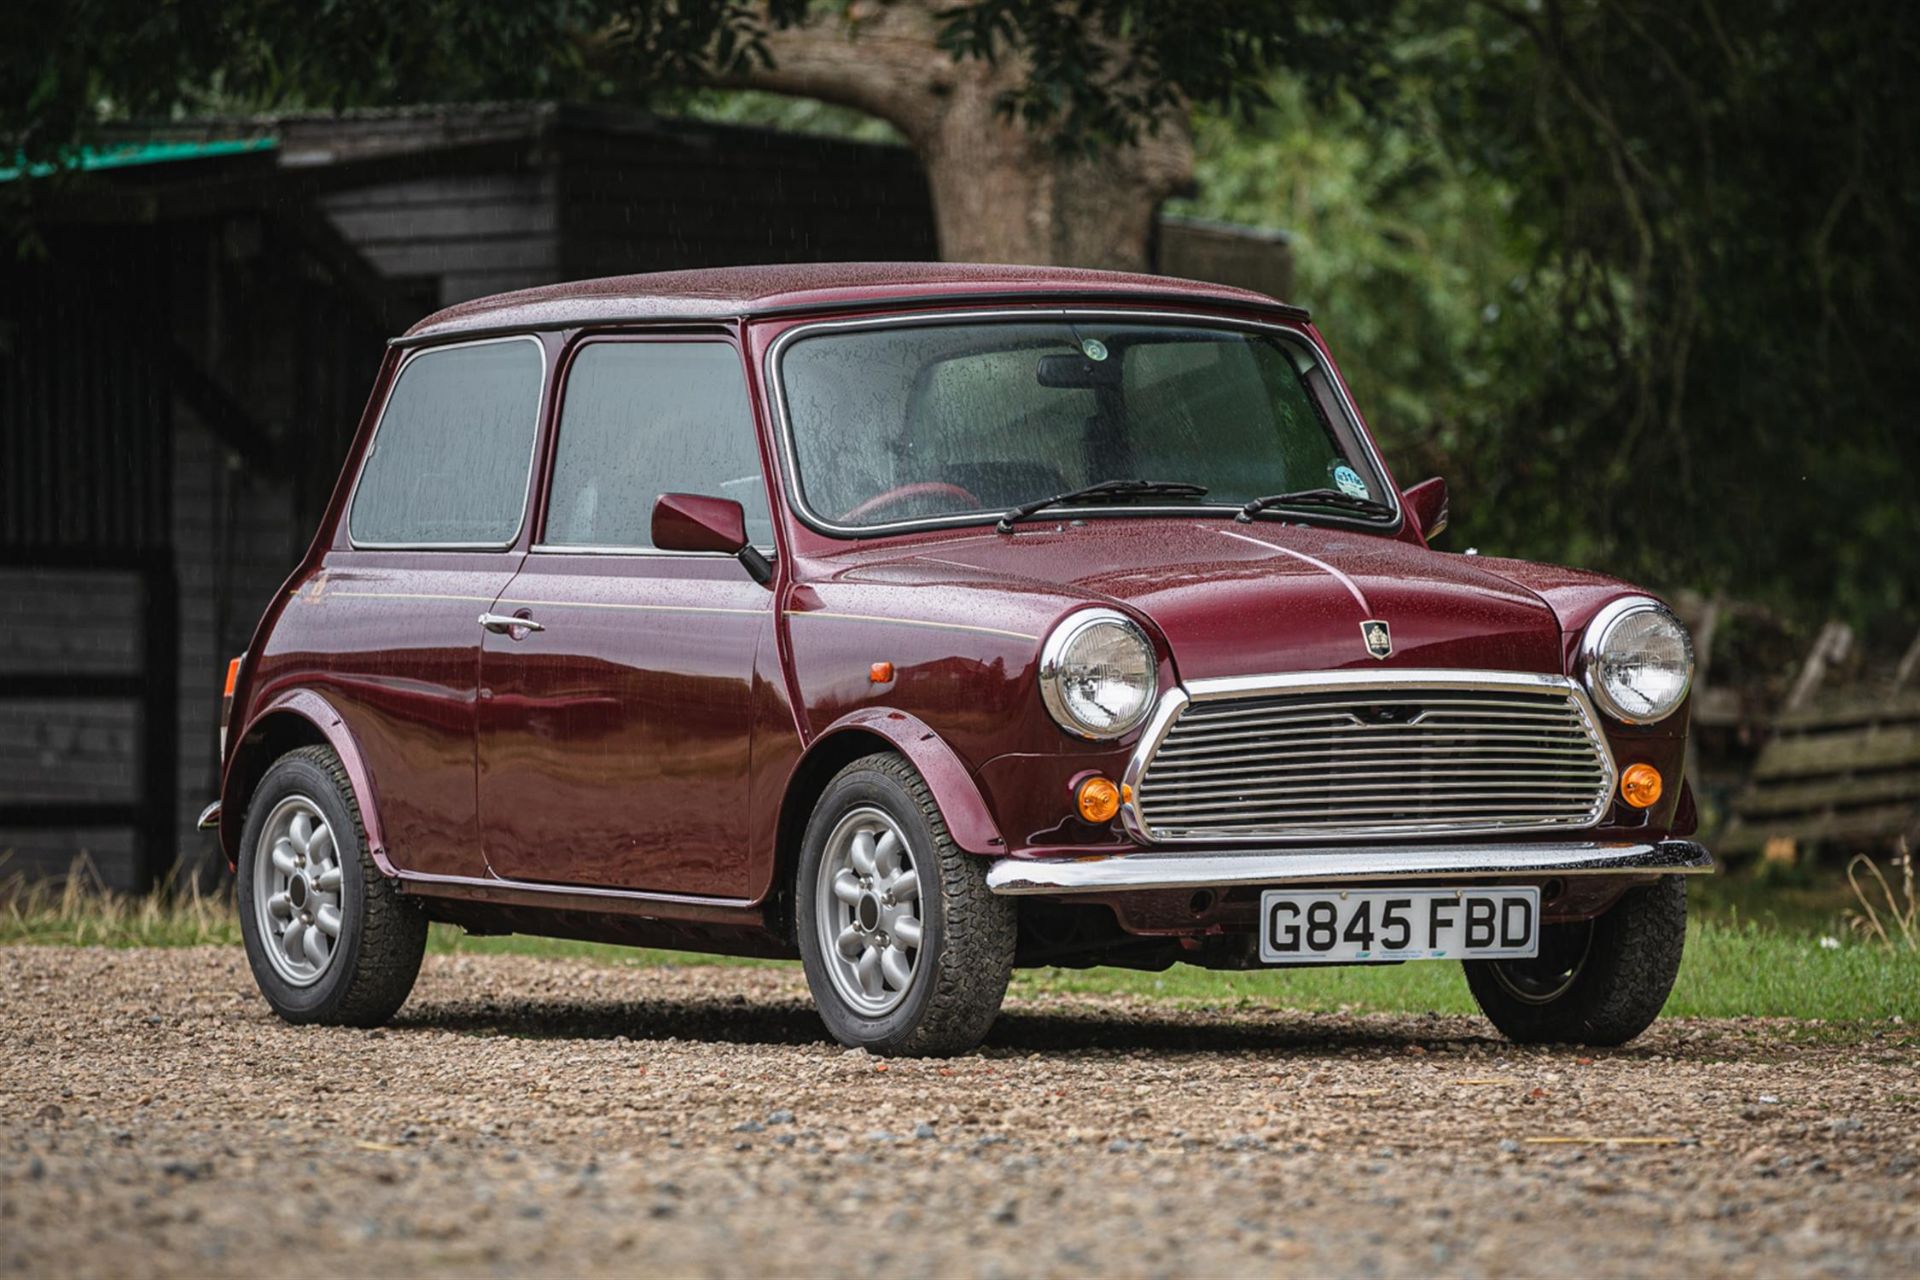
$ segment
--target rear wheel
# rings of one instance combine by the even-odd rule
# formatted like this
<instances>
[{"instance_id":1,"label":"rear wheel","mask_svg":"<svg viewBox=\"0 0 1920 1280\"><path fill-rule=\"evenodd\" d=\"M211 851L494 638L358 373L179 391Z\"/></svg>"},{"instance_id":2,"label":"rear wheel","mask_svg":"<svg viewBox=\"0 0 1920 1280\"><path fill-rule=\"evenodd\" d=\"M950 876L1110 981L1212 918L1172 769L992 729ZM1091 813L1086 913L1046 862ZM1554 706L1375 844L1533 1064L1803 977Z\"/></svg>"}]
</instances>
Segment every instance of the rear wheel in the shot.
<instances>
[{"instance_id":1,"label":"rear wheel","mask_svg":"<svg viewBox=\"0 0 1920 1280\"><path fill-rule=\"evenodd\" d=\"M404 900L371 860L356 801L338 756L327 747L306 747L283 756L269 770L254 793L243 828L236 894L248 960L260 989L275 1012L288 1022L354 1026L376 1026L392 1016L411 992L423 955L428 923L415 905Z\"/></svg>"},{"instance_id":2,"label":"rear wheel","mask_svg":"<svg viewBox=\"0 0 1920 1280\"><path fill-rule=\"evenodd\" d=\"M984 860L954 845L924 782L905 760L883 753L858 760L841 772L821 795L804 836L796 883L796 927L807 979L825 1024L840 1043L889 1054L936 1056L963 1052L978 1045L998 1013L1013 966L1015 907L986 889Z\"/></svg>"},{"instance_id":3,"label":"rear wheel","mask_svg":"<svg viewBox=\"0 0 1920 1280\"><path fill-rule=\"evenodd\" d=\"M1670 877L1628 892L1606 913L1592 920L1544 927L1538 957L1518 960L1469 961L1464 964L1468 985L1484 1013L1507 1038L1520 1043L1568 1042L1602 1046L1621 1045L1647 1030L1665 1004L1679 970L1684 945L1686 910L1684 878Z\"/></svg>"}]
</instances>

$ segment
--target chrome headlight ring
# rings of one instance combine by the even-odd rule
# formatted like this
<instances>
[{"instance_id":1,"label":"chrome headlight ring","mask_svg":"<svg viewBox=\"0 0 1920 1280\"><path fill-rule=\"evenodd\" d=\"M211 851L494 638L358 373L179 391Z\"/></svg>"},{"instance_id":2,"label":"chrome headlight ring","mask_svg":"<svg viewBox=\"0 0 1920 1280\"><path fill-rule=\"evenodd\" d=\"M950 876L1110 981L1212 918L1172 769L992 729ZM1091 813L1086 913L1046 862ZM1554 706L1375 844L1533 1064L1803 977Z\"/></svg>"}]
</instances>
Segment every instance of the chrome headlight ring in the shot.
<instances>
[{"instance_id":1,"label":"chrome headlight ring","mask_svg":"<svg viewBox=\"0 0 1920 1280\"><path fill-rule=\"evenodd\" d=\"M1579 646L1579 676L1597 707L1608 716L1631 725L1652 724L1669 716L1687 699L1695 666L1691 638L1686 629L1663 604L1646 596L1633 596L1614 601L1599 611L1586 627Z\"/></svg>"},{"instance_id":2,"label":"chrome headlight ring","mask_svg":"<svg viewBox=\"0 0 1920 1280\"><path fill-rule=\"evenodd\" d=\"M1120 737L1143 722L1151 711L1157 686L1157 661L1152 643L1138 623L1113 609L1089 608L1071 613L1043 641L1038 668L1039 691L1048 712L1064 731L1089 740L1106 740Z\"/></svg>"}]
</instances>

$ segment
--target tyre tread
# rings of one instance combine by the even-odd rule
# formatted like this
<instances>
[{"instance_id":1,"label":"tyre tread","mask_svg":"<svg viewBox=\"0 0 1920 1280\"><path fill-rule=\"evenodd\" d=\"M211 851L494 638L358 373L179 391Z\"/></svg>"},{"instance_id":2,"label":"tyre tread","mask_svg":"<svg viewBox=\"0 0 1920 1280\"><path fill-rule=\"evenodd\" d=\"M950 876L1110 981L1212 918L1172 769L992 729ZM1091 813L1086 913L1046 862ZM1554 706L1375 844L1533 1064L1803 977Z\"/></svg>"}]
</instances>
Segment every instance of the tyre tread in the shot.
<instances>
[{"instance_id":1,"label":"tyre tread","mask_svg":"<svg viewBox=\"0 0 1920 1280\"><path fill-rule=\"evenodd\" d=\"M1686 887L1684 877L1667 876L1650 885L1629 890L1609 911L1597 919L1592 947L1572 988L1547 1005L1530 1005L1511 996L1492 973L1495 962L1466 962L1465 969L1470 990L1484 1013L1506 1037L1518 1043L1575 1043L1605 1047L1622 1045L1646 1031L1668 1000L1681 964L1685 943Z\"/></svg>"},{"instance_id":2,"label":"tyre tread","mask_svg":"<svg viewBox=\"0 0 1920 1280\"><path fill-rule=\"evenodd\" d=\"M957 847L929 787L914 766L896 753L882 752L859 758L843 768L823 794L830 794L838 781L863 772L879 773L901 788L919 811L930 839L941 888L945 917L932 990L920 1017L902 1033L866 1044L873 1053L907 1056L951 1056L977 1048L998 1016L1012 972L1017 934L1017 914L1013 902L992 893L986 884L986 860Z\"/></svg>"},{"instance_id":3,"label":"tyre tread","mask_svg":"<svg viewBox=\"0 0 1920 1280\"><path fill-rule=\"evenodd\" d=\"M362 1028L383 1025L402 1007L414 987L423 959L429 923L416 904L403 898L396 881L384 875L371 856L363 819L350 779L338 755L328 746L307 746L285 754L274 766L298 759L313 765L330 780L351 821L360 874L363 904L356 953L342 958L352 965L346 982L333 999L310 1011L286 1017L293 1021Z\"/></svg>"}]
</instances>

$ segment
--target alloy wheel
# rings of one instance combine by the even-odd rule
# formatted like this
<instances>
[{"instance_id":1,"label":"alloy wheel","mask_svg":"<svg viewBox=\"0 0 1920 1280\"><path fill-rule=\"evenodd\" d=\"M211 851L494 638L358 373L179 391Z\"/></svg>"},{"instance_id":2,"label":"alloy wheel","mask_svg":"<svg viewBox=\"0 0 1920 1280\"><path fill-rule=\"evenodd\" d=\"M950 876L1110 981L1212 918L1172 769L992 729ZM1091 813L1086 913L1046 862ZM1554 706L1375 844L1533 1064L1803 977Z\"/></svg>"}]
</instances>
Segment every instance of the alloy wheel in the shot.
<instances>
[{"instance_id":1,"label":"alloy wheel","mask_svg":"<svg viewBox=\"0 0 1920 1280\"><path fill-rule=\"evenodd\" d=\"M920 884L908 841L896 822L879 808L861 807L845 815L830 832L821 861L816 890L816 917L821 953L836 991L849 1006L865 1017L881 1017L900 1005L914 983L924 935L919 912Z\"/></svg>"},{"instance_id":2,"label":"alloy wheel","mask_svg":"<svg viewBox=\"0 0 1920 1280\"><path fill-rule=\"evenodd\" d=\"M332 829L312 798L297 794L286 797L266 817L256 849L253 882L254 909L262 947L277 975L294 986L308 987L325 975L335 958L342 929L342 870Z\"/></svg>"}]
</instances>

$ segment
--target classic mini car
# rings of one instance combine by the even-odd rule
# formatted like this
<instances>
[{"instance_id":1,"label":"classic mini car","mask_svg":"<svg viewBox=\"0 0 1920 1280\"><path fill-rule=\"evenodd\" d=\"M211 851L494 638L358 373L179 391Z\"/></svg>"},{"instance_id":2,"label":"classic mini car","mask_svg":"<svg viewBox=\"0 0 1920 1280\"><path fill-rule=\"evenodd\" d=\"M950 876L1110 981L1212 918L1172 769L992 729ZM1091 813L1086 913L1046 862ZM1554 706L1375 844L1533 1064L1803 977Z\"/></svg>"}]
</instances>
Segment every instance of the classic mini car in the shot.
<instances>
[{"instance_id":1,"label":"classic mini car","mask_svg":"<svg viewBox=\"0 0 1920 1280\"><path fill-rule=\"evenodd\" d=\"M1648 1027L1682 959L1686 876L1711 870L1682 775L1692 661L1689 637L1664 605L1635 587L1587 572L1433 549L1447 513L1443 482L1396 483L1306 312L1247 291L1155 277L1017 267L817 265L675 273L569 284L469 302L433 315L393 342L318 537L230 669L221 795L206 816L234 865L248 957L267 1002L289 1021L369 1025L393 1015L414 984L429 923L771 957L798 955L827 1029L843 1043L896 1054L962 1052L988 1033L1015 965L1247 968L1459 960L1486 1016L1512 1039L1621 1043Z\"/></svg>"}]
</instances>

